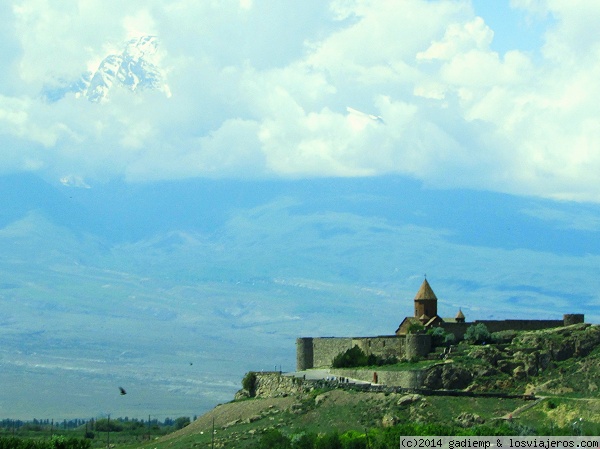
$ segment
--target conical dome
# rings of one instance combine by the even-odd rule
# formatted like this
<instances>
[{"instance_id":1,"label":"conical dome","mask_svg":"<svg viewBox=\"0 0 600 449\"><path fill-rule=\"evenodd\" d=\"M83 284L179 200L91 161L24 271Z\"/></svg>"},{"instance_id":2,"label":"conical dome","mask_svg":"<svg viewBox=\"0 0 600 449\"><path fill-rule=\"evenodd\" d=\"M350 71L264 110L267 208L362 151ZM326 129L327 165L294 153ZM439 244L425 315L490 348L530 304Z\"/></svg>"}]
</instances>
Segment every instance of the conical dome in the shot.
<instances>
[{"instance_id":1,"label":"conical dome","mask_svg":"<svg viewBox=\"0 0 600 449\"><path fill-rule=\"evenodd\" d=\"M430 286L427 280L428 279L425 279L422 284L414 299L417 300L436 300L437 302L437 298Z\"/></svg>"}]
</instances>

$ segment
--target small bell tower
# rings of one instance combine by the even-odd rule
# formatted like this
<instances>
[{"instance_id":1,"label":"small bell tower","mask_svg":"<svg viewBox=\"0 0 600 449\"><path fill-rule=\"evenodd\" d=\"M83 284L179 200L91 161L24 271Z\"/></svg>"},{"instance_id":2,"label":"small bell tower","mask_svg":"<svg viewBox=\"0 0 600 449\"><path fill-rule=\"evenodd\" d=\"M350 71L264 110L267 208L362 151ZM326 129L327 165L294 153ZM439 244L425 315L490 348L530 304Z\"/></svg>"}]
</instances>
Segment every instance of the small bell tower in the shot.
<instances>
[{"instance_id":1,"label":"small bell tower","mask_svg":"<svg viewBox=\"0 0 600 449\"><path fill-rule=\"evenodd\" d=\"M426 278L425 278L421 286L414 299L415 318L420 318L424 315L429 318L437 317L437 298Z\"/></svg>"}]
</instances>

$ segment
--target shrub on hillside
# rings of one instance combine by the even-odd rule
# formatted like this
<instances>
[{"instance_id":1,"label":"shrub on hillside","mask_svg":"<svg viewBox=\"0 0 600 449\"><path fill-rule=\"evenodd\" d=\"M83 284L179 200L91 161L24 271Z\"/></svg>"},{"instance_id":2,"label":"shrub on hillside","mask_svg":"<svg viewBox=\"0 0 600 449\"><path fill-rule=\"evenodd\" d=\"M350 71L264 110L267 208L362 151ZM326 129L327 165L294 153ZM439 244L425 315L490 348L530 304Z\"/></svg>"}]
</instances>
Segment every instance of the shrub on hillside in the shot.
<instances>
[{"instance_id":1,"label":"shrub on hillside","mask_svg":"<svg viewBox=\"0 0 600 449\"><path fill-rule=\"evenodd\" d=\"M349 368L353 367L366 366L368 363L368 358L364 351L357 346L355 346L341 353L334 357L331 365L335 368Z\"/></svg>"},{"instance_id":2,"label":"shrub on hillside","mask_svg":"<svg viewBox=\"0 0 600 449\"><path fill-rule=\"evenodd\" d=\"M494 332L491 334L491 338L494 343L511 343L513 339L517 336L518 332L514 330L506 330L502 331Z\"/></svg>"},{"instance_id":3,"label":"shrub on hillside","mask_svg":"<svg viewBox=\"0 0 600 449\"><path fill-rule=\"evenodd\" d=\"M248 372L244 377L242 380L242 387L250 393L250 396L254 396L254 395L256 391L256 384L257 380L256 373L252 372Z\"/></svg>"},{"instance_id":4,"label":"shrub on hillside","mask_svg":"<svg viewBox=\"0 0 600 449\"><path fill-rule=\"evenodd\" d=\"M254 446L257 449L291 449L292 445L290 439L281 433L279 430L274 429L268 431L262 435L258 443L258 445Z\"/></svg>"},{"instance_id":5,"label":"shrub on hillside","mask_svg":"<svg viewBox=\"0 0 600 449\"><path fill-rule=\"evenodd\" d=\"M317 440L315 444L315 449L344 449L341 441L339 436L337 432L333 432L320 436Z\"/></svg>"},{"instance_id":6,"label":"shrub on hillside","mask_svg":"<svg viewBox=\"0 0 600 449\"><path fill-rule=\"evenodd\" d=\"M417 334L422 332L425 328L422 323L416 322L414 322L409 325L407 332L409 334Z\"/></svg>"},{"instance_id":7,"label":"shrub on hillside","mask_svg":"<svg viewBox=\"0 0 600 449\"><path fill-rule=\"evenodd\" d=\"M292 449L313 449L316 443L317 438L318 438L316 434L310 433L303 433L295 435L291 437Z\"/></svg>"},{"instance_id":8,"label":"shrub on hillside","mask_svg":"<svg viewBox=\"0 0 600 449\"><path fill-rule=\"evenodd\" d=\"M450 334L445 331L443 327L435 327L427 330L427 334L431 336L432 340L432 345L437 347L438 346L442 346L455 341L454 334ZM450 335L452 337L450 340Z\"/></svg>"},{"instance_id":9,"label":"shrub on hillside","mask_svg":"<svg viewBox=\"0 0 600 449\"><path fill-rule=\"evenodd\" d=\"M447 345L453 345L456 341L456 337L454 333L446 333L444 339L444 344Z\"/></svg>"},{"instance_id":10,"label":"shrub on hillside","mask_svg":"<svg viewBox=\"0 0 600 449\"><path fill-rule=\"evenodd\" d=\"M491 341L491 335L484 323L478 323L470 326L467 330L465 334L464 339L468 342L472 344L480 344Z\"/></svg>"},{"instance_id":11,"label":"shrub on hillside","mask_svg":"<svg viewBox=\"0 0 600 449\"><path fill-rule=\"evenodd\" d=\"M340 436L340 440L344 449L367 449L368 445L367 441L367 437L366 433L350 430L341 435Z\"/></svg>"},{"instance_id":12,"label":"shrub on hillside","mask_svg":"<svg viewBox=\"0 0 600 449\"><path fill-rule=\"evenodd\" d=\"M427 334L431 336L432 340L432 345L436 347L442 346L446 346L454 344L456 340L455 334L446 332L443 327L435 327L427 330Z\"/></svg>"},{"instance_id":13,"label":"shrub on hillside","mask_svg":"<svg viewBox=\"0 0 600 449\"><path fill-rule=\"evenodd\" d=\"M354 347L337 355L332 362L332 367L337 368L350 368L364 366L380 366L398 363L398 359L394 356L384 357L379 357L373 354L367 356L364 351L357 346Z\"/></svg>"},{"instance_id":14,"label":"shrub on hillside","mask_svg":"<svg viewBox=\"0 0 600 449\"><path fill-rule=\"evenodd\" d=\"M189 422L191 422L189 417L180 417L176 419L174 423L174 426L176 430L179 430L185 427L191 423Z\"/></svg>"}]
</instances>

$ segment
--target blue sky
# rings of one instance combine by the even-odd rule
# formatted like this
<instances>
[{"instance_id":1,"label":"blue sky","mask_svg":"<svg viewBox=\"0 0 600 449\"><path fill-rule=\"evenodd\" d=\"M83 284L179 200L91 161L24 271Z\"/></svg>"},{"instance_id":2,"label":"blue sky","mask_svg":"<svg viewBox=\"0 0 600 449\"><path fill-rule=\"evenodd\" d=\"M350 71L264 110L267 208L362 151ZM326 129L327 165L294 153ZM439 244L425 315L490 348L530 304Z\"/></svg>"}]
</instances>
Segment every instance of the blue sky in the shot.
<instances>
[{"instance_id":1,"label":"blue sky","mask_svg":"<svg viewBox=\"0 0 600 449\"><path fill-rule=\"evenodd\" d=\"M291 2L247 0L101 0L16 0L0 3L0 248L7 257L0 260L0 363L1 385L28 385L19 389L0 389L0 417L53 416L191 414L230 399L246 369L270 369L273 360L292 370L296 336L389 334L412 309L411 302L426 272L446 317L461 308L469 318L557 317L566 312L586 312L588 319L598 323L600 246L600 110L597 105L600 92L600 3L589 0L456 0L344 0ZM130 74L134 86L141 67L160 81L153 87L131 89L109 82L95 101L80 87L88 75L128 52L137 62ZM129 383L135 401L116 403L110 393L118 382ZM64 378L87 389L55 400ZM143 36L154 36L148 47L137 46ZM35 385L46 384L42 397Z\"/></svg>"}]
</instances>

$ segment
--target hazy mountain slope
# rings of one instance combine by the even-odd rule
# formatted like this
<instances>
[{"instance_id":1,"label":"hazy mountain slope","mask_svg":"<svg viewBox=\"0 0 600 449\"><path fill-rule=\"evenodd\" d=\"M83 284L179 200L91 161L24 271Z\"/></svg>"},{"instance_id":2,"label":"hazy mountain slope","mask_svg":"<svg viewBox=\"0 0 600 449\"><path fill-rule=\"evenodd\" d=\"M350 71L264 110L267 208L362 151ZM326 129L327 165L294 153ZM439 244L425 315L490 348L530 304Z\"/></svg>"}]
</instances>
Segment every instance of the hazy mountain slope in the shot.
<instances>
[{"instance_id":1,"label":"hazy mountain slope","mask_svg":"<svg viewBox=\"0 0 600 449\"><path fill-rule=\"evenodd\" d=\"M301 336L390 334L412 309L412 300L425 272L439 299L440 314L453 316L459 307L471 318L530 316L553 319L567 311L584 311L591 322L599 317L597 295L598 238L593 221L599 214L596 206L533 201L505 196L471 193L473 207L456 206L462 192L425 191L415 183L400 179L237 182L200 180L132 185L117 182L80 189L46 183L30 175L0 178L2 204L0 234L0 304L4 310L0 337L4 343L1 360L4 383L21 382L29 387L0 395L0 414L29 416L33 395L42 414L64 410L72 417L110 411L124 415L147 415L152 410L174 410L192 414L231 397L245 371L250 369L295 368L295 338ZM66 377L86 387L86 393L71 391L60 404L54 397ZM130 383L140 396L114 397L110 394L118 383ZM511 228L495 227L499 215L508 216ZM41 381L50 386L41 397L33 387ZM547 210L545 220L530 211Z\"/></svg>"}]
</instances>

